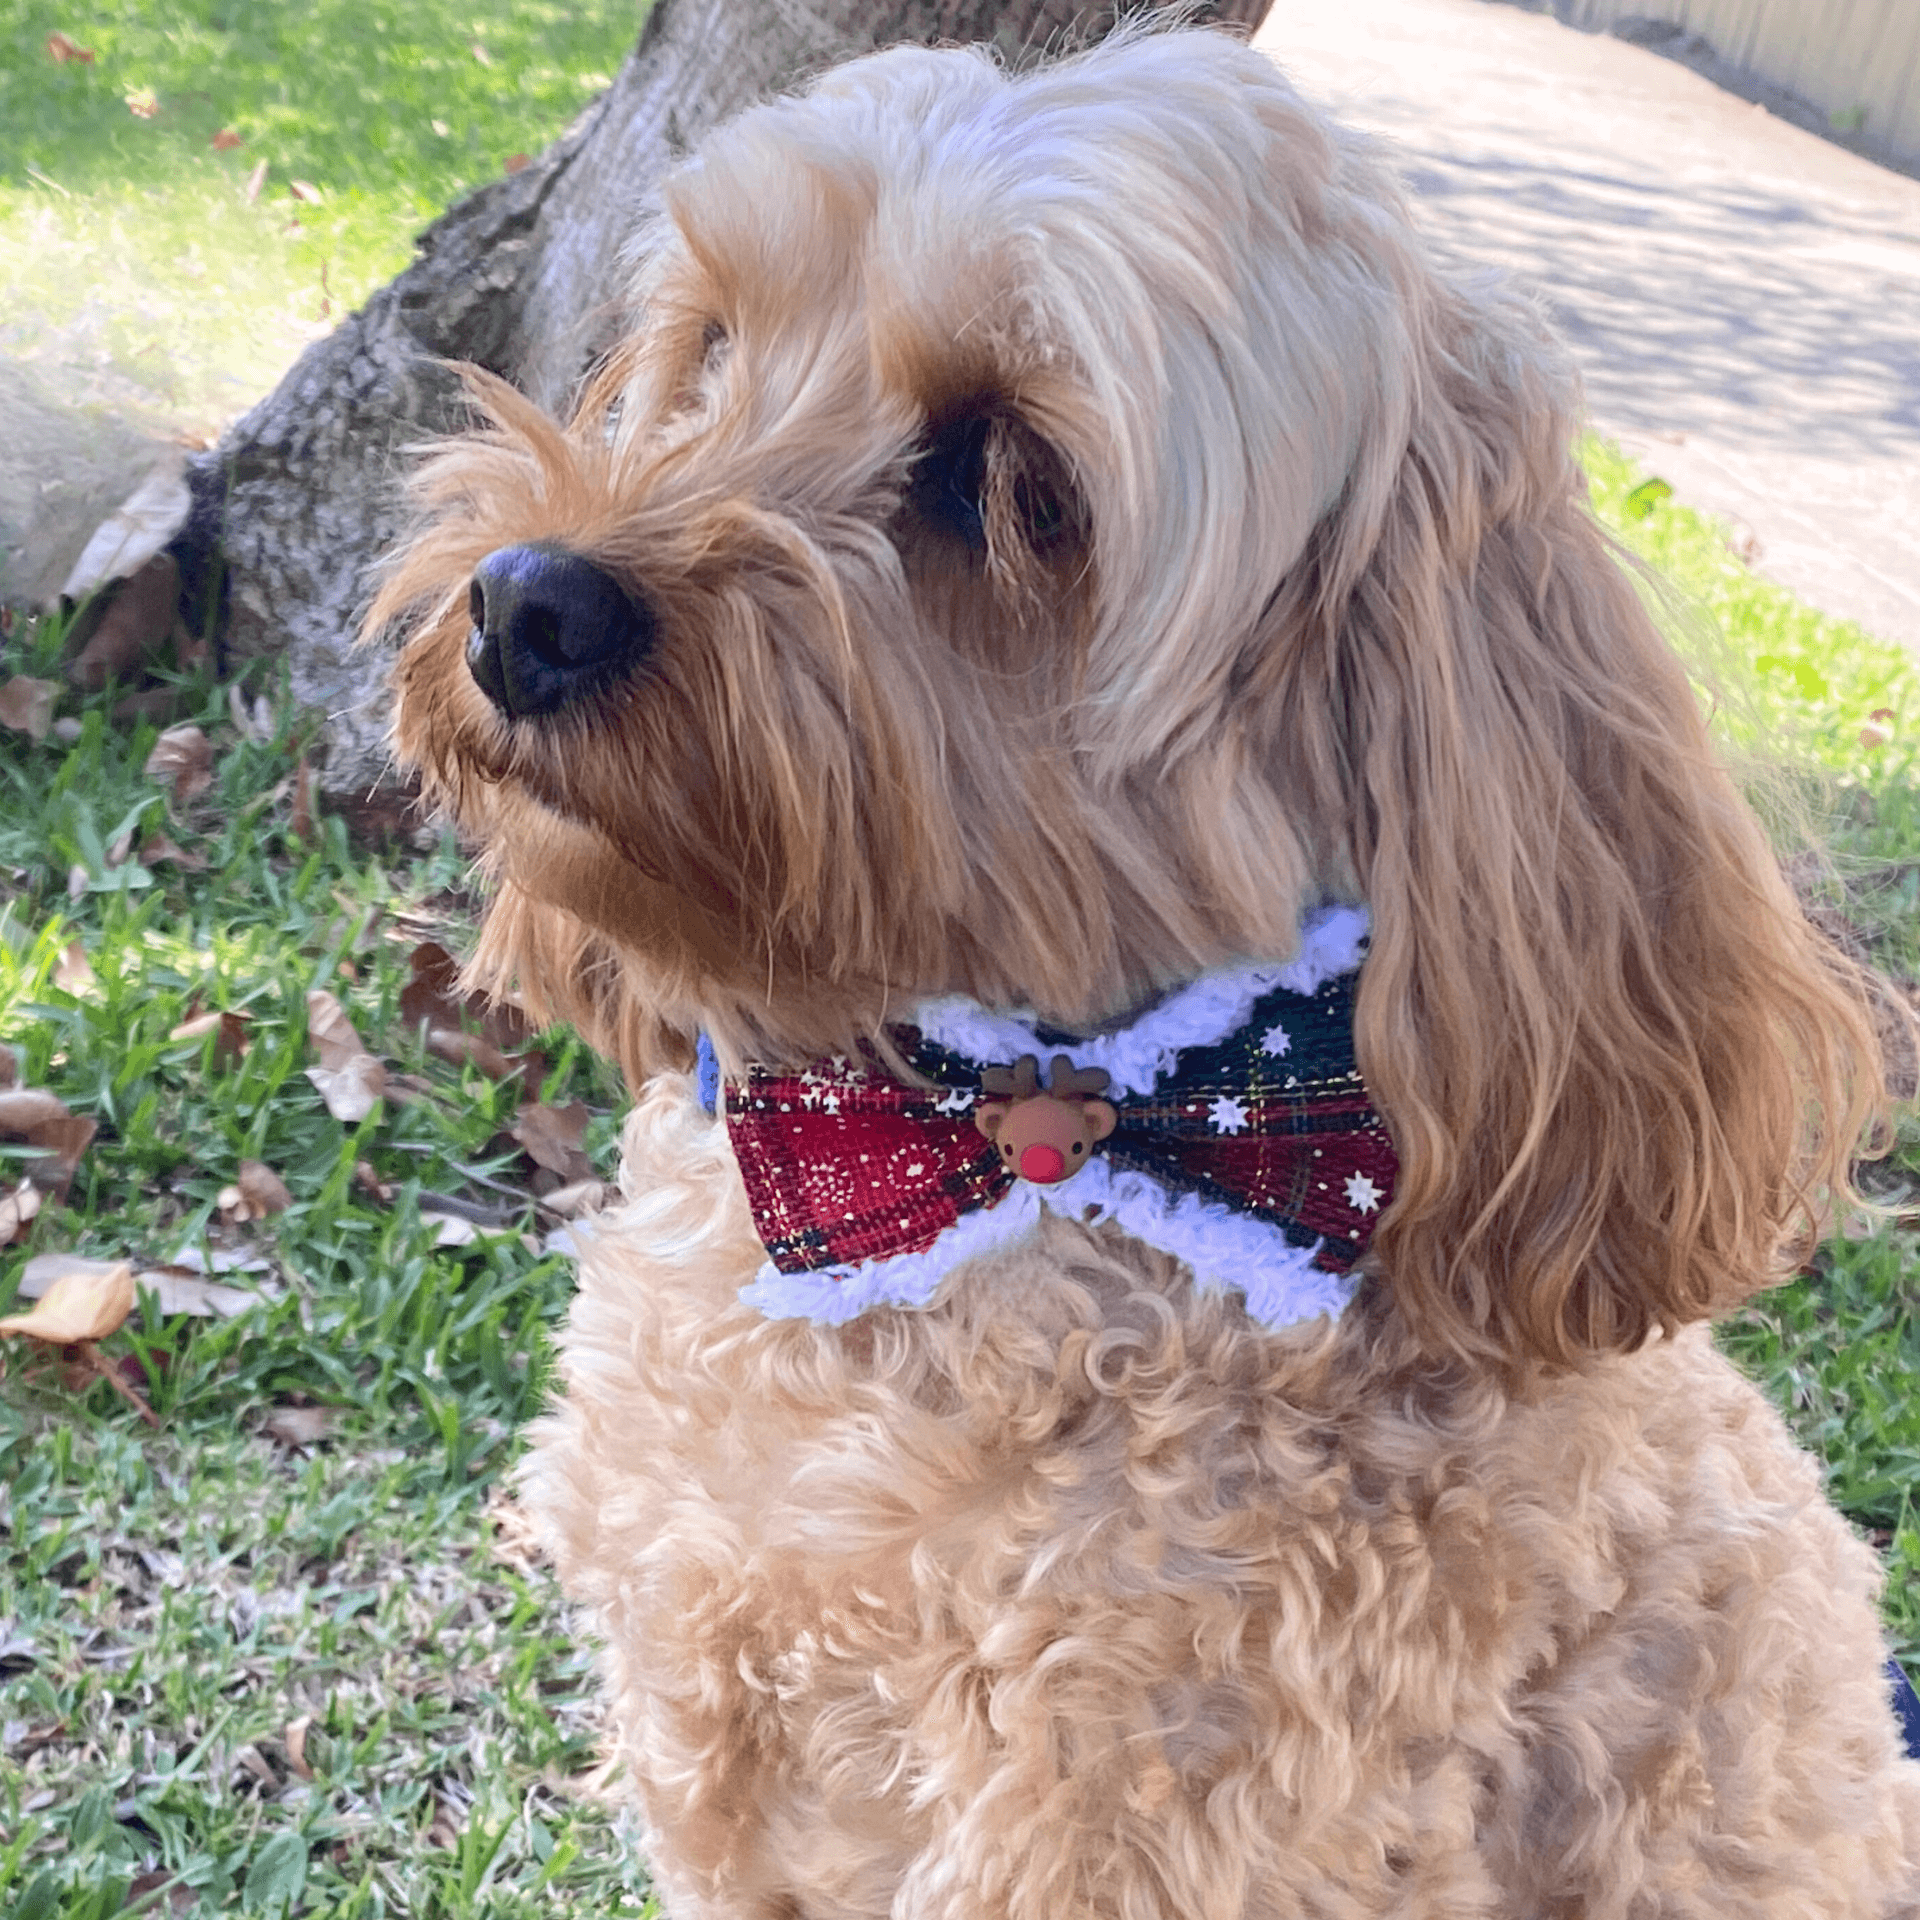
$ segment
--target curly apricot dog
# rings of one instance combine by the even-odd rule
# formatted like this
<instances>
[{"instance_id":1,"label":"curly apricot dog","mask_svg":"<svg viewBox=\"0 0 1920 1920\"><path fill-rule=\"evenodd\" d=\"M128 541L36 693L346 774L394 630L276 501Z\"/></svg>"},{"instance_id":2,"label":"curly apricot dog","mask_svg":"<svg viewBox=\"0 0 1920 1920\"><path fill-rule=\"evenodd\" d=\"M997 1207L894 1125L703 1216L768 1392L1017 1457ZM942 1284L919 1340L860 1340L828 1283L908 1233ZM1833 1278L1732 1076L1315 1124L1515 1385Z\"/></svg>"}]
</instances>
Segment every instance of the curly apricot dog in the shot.
<instances>
[{"instance_id":1,"label":"curly apricot dog","mask_svg":"<svg viewBox=\"0 0 1920 1920\"><path fill-rule=\"evenodd\" d=\"M973 51L892 50L724 127L670 181L633 329L563 429L496 380L473 378L492 425L438 455L422 483L427 515L373 614L412 623L399 674L398 746L483 845L498 887L474 971L588 1025L634 1079L622 1201L586 1234L560 1408L541 1433L526 1492L605 1639L616 1728L675 1920L1253 1920L1284 1916L1887 1916L1916 1899L1920 1770L1901 1758L1874 1616L1876 1569L1762 1400L1710 1346L1703 1322L1776 1278L1816 1195L1839 1190L1880 1088L1857 990L1798 917L1758 828L1715 763L1691 690L1590 517L1570 451L1571 375L1522 303L1434 271L1380 165L1240 43L1196 30L1131 34L1017 77Z\"/></svg>"}]
</instances>

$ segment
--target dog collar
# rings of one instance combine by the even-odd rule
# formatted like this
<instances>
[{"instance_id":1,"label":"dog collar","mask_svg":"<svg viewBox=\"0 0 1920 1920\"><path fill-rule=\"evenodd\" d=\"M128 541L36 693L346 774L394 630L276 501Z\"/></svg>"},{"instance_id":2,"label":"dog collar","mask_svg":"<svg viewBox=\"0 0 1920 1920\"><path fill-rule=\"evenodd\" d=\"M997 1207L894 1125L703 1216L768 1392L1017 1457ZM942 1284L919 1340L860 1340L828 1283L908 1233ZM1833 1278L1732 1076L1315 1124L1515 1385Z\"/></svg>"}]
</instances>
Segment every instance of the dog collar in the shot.
<instances>
[{"instance_id":1,"label":"dog collar","mask_svg":"<svg viewBox=\"0 0 1920 1920\"><path fill-rule=\"evenodd\" d=\"M795 1074L753 1068L724 1087L724 1114L767 1261L741 1297L768 1316L840 1324L876 1306L923 1307L961 1262L1017 1245L1048 1211L1090 1223L1107 1221L1190 1264L1201 1287L1238 1289L1256 1319L1275 1327L1342 1310L1353 1291L1349 1272L1391 1196L1396 1160L1354 1062L1351 1013L1368 924L1363 910L1336 907L1311 920L1290 963L1229 969L1196 979L1127 1027L1086 1040L1054 1039L1027 1022L955 997L928 1002L889 1036L922 1085L894 1078L873 1057L832 1057Z\"/></svg>"}]
</instances>

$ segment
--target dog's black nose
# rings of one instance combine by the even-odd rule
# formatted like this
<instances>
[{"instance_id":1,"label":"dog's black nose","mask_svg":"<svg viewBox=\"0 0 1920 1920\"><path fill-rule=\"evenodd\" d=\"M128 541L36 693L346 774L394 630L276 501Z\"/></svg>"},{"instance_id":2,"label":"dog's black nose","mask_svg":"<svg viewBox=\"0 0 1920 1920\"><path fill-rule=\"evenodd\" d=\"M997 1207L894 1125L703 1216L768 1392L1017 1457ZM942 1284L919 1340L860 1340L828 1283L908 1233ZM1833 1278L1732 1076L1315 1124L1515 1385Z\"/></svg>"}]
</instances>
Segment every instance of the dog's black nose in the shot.
<instances>
[{"instance_id":1,"label":"dog's black nose","mask_svg":"<svg viewBox=\"0 0 1920 1920\"><path fill-rule=\"evenodd\" d=\"M604 686L649 657L658 627L652 612L602 568L554 544L541 542L501 548L486 556L475 569L470 586L471 631L466 652L471 675L498 710L511 719L550 714Z\"/></svg>"}]
</instances>

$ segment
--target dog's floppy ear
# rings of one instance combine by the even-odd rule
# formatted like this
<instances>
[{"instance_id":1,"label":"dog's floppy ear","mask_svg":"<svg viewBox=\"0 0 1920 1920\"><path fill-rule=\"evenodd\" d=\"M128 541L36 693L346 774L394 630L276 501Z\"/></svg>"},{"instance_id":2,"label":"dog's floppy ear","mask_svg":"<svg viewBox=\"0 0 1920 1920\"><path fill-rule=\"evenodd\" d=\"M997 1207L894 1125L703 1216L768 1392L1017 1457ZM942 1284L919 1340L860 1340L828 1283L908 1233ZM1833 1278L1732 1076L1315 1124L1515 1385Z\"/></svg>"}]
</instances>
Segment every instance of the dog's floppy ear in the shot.
<instances>
[{"instance_id":1,"label":"dog's floppy ear","mask_svg":"<svg viewBox=\"0 0 1920 1920\"><path fill-rule=\"evenodd\" d=\"M1591 514L1570 451L1571 384L1528 311L1430 283L1409 329L1418 377L1391 442L1364 449L1342 508L1322 526L1285 606L1283 711L1325 715L1297 773L1319 788L1305 803L1351 825L1347 853L1374 920L1357 1013L1358 1061L1392 1128L1401 1161L1394 1201L1372 1242L1395 1299L1424 1346L1510 1366L1533 1356L1565 1365L1709 1314L1782 1277L1781 1253L1827 1192L1846 1193L1849 1161L1883 1096L1877 1052L1854 977L1802 918L1757 823L1714 757L1693 688Z\"/></svg>"}]
</instances>

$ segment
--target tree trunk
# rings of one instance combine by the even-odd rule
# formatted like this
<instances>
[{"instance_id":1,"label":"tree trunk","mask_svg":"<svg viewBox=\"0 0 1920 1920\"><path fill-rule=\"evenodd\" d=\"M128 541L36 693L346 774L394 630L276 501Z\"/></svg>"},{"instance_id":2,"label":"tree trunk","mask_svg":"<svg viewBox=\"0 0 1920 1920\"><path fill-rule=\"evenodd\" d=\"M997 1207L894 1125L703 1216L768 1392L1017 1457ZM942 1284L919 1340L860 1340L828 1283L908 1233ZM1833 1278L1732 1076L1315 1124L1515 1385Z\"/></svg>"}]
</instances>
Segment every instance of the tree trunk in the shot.
<instances>
[{"instance_id":1,"label":"tree trunk","mask_svg":"<svg viewBox=\"0 0 1920 1920\"><path fill-rule=\"evenodd\" d=\"M336 796L363 794L388 782L386 655L353 647L370 568L401 530L399 483L407 447L459 423L460 385L445 363L470 360L512 379L549 408L560 411L598 351L629 271L623 249L660 173L710 126L755 98L863 49L904 41L995 41L1008 56L1099 36L1116 11L1062 0L660 0L611 88L535 163L471 196L427 229L414 264L320 343L189 472L195 509L176 547L188 595L204 601L223 566L225 658L286 657L295 698L324 714L324 786ZM1268 0L1215 0L1195 16L1252 30Z\"/></svg>"}]
</instances>

